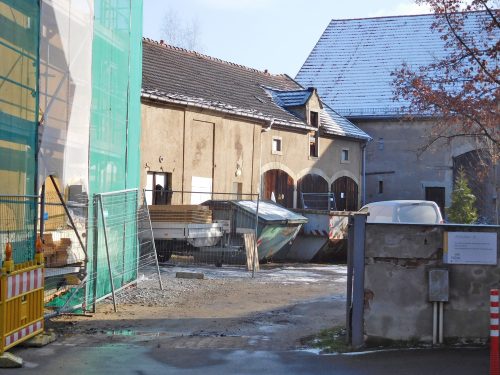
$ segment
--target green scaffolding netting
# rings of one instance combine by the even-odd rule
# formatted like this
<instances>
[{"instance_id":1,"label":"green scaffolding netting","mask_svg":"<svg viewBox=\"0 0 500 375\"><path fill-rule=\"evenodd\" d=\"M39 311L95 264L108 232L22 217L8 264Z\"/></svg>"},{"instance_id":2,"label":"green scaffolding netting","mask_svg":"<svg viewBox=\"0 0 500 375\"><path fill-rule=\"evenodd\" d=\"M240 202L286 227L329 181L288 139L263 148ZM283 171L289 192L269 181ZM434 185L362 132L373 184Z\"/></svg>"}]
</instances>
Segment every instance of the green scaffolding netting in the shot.
<instances>
[{"instance_id":1,"label":"green scaffolding netting","mask_svg":"<svg viewBox=\"0 0 500 375\"><path fill-rule=\"evenodd\" d=\"M38 78L39 12L39 2L34 0L0 0L0 171L0 244L2 252L8 239L13 244L13 259L17 263L33 259L34 249L34 228L36 215L36 200L32 196L35 191L37 130L38 114Z\"/></svg>"},{"instance_id":2,"label":"green scaffolding netting","mask_svg":"<svg viewBox=\"0 0 500 375\"><path fill-rule=\"evenodd\" d=\"M142 24L142 1L126 0L95 0L94 5L94 29L92 53L92 94L90 148L89 193L94 197L99 193L114 192L139 187L140 158L139 146L140 138L140 100L142 51L141 46ZM104 217L111 221L107 223L106 229L109 242L108 247L115 289L137 278L134 266L138 256L138 246L135 222L137 211L137 191L118 194L115 200L110 197L103 197ZM88 236L89 262L88 274L92 276L89 280L87 293L96 298L109 294L111 285L104 243L104 228L103 215L96 211L96 203L89 208L89 218L95 225L89 228Z\"/></svg>"}]
</instances>

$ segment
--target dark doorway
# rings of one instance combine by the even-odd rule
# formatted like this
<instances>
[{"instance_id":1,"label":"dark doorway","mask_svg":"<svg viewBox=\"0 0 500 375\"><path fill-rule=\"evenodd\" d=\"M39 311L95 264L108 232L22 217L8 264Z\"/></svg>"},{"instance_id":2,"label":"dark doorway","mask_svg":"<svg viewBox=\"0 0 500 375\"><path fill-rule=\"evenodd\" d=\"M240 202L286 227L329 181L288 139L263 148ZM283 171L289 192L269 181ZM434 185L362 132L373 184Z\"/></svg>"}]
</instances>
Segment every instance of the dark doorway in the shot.
<instances>
[{"instance_id":1,"label":"dark doorway","mask_svg":"<svg viewBox=\"0 0 500 375\"><path fill-rule=\"evenodd\" d=\"M334 192L336 205L338 211L356 211L359 209L358 204L358 186L356 182L352 179L346 176L336 179L332 185L332 191Z\"/></svg>"},{"instance_id":2,"label":"dark doorway","mask_svg":"<svg viewBox=\"0 0 500 375\"><path fill-rule=\"evenodd\" d=\"M439 207L443 218L445 217L445 188L443 187L426 187L425 190L425 200L432 201L436 203Z\"/></svg>"},{"instance_id":3,"label":"dark doorway","mask_svg":"<svg viewBox=\"0 0 500 375\"><path fill-rule=\"evenodd\" d=\"M293 208L293 198L294 184L293 180L286 172L277 169L273 169L268 171L263 174L263 199L270 200L274 196L276 203L277 203L287 208Z\"/></svg>"}]
</instances>

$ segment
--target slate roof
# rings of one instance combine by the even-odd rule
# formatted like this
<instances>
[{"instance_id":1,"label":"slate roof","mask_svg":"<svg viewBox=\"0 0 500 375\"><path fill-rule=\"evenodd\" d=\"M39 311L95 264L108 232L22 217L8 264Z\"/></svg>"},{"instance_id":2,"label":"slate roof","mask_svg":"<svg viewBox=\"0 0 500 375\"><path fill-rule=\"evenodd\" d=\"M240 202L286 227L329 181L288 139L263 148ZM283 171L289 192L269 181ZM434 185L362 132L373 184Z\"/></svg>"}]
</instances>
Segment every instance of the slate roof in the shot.
<instances>
[{"instance_id":1,"label":"slate roof","mask_svg":"<svg viewBox=\"0 0 500 375\"><path fill-rule=\"evenodd\" d=\"M340 115L323 102L321 102L323 107L320 113L320 123L322 128L325 133L340 136L346 136L363 139L371 139L367 134L344 117ZM274 102L283 107L292 107L304 105L313 93L312 88L295 91L282 91L266 88L266 90L273 98Z\"/></svg>"},{"instance_id":2,"label":"slate roof","mask_svg":"<svg viewBox=\"0 0 500 375\"><path fill-rule=\"evenodd\" d=\"M307 100L311 93L287 75L273 75L190 51L156 42L149 39L143 39L143 55L142 98L151 100L198 107L245 117L267 121L274 119L274 124L292 128L315 130L305 122L287 110L282 102L271 95L269 89L289 94L282 97L286 103L303 103L307 92ZM366 140L370 139L368 135L340 116L334 117L324 114L328 119L323 127L326 134L346 136ZM331 122L336 124L337 128L330 126Z\"/></svg>"},{"instance_id":3,"label":"slate roof","mask_svg":"<svg viewBox=\"0 0 500 375\"><path fill-rule=\"evenodd\" d=\"M296 80L304 86L315 86L323 101L336 110L341 115L354 118L373 117L398 117L405 113L405 101L394 102L391 72L405 62L414 68L432 63L445 56L444 42L437 31L431 30L435 15L416 15L344 20L332 20L296 76ZM484 13L471 13L466 25L468 30L479 30L481 21L484 22Z\"/></svg>"}]
</instances>

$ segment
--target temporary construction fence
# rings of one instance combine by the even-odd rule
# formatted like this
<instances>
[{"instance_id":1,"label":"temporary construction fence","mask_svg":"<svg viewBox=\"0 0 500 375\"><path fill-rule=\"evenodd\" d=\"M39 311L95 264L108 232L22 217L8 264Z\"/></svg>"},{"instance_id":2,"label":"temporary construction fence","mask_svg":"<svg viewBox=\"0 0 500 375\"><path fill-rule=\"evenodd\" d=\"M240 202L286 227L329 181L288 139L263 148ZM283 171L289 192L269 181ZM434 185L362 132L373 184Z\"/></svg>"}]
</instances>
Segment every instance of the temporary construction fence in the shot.
<instances>
[{"instance_id":1,"label":"temporary construction fence","mask_svg":"<svg viewBox=\"0 0 500 375\"><path fill-rule=\"evenodd\" d=\"M246 265L253 270L258 263L258 258L254 261L249 258L255 253L255 236L258 226L258 207L259 199L258 194L241 194L182 191L174 191L159 189L154 191L147 191L146 195L150 211L153 230L158 257L161 262L186 265L199 264L210 264L219 266L223 264ZM254 213L238 209L234 202L253 202L257 209ZM198 204L181 204L184 202L201 202Z\"/></svg>"},{"instance_id":2,"label":"temporary construction fence","mask_svg":"<svg viewBox=\"0 0 500 375\"><path fill-rule=\"evenodd\" d=\"M37 197L29 196L5 196L0 196L0 240L2 248L2 267L0 271L0 354L17 344L43 331L43 306L44 278L43 257L41 253L35 253L35 229Z\"/></svg>"},{"instance_id":3,"label":"temporary construction fence","mask_svg":"<svg viewBox=\"0 0 500 375\"><path fill-rule=\"evenodd\" d=\"M161 288L161 282L147 204L143 204L143 196L139 194L136 189L94 195L92 208L93 218L88 221L87 232L93 234L87 238L87 250L88 260L83 272L70 278L67 273L60 280L57 286L58 292L45 304L51 315L65 313L79 309L83 311L94 310L96 303L111 296L114 303L116 295L141 280L141 275L146 275L149 280L153 274L157 276ZM70 282L76 277L77 283ZM117 307L115 302L115 311Z\"/></svg>"}]
</instances>

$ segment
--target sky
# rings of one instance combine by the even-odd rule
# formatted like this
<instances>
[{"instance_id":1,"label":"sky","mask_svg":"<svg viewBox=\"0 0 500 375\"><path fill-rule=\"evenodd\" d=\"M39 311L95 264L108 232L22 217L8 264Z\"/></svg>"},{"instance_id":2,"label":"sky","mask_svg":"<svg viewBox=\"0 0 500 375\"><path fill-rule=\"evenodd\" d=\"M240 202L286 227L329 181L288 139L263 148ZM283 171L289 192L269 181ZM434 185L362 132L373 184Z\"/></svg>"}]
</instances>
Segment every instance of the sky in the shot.
<instances>
[{"instance_id":1,"label":"sky","mask_svg":"<svg viewBox=\"0 0 500 375\"><path fill-rule=\"evenodd\" d=\"M345 19L429 13L428 9L417 5L411 0L231 0L144 0L143 29L143 36L159 41L166 38L163 32L167 13L180 25L196 25L199 44L197 51L210 56L260 70L267 70L274 74L288 74L291 78L295 76L329 23L333 19Z\"/></svg>"}]
</instances>

